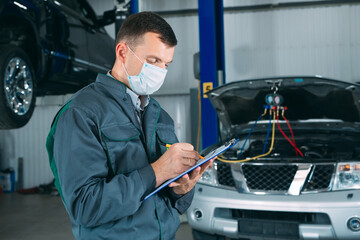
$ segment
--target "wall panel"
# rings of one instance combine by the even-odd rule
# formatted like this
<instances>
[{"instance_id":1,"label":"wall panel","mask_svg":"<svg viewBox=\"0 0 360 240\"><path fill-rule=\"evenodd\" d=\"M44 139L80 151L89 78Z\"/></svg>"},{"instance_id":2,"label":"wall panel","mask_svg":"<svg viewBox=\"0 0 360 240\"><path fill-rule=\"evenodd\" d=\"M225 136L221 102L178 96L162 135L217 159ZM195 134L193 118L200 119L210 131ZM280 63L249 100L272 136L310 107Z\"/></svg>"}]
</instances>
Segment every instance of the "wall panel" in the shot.
<instances>
[{"instance_id":1,"label":"wall panel","mask_svg":"<svg viewBox=\"0 0 360 240\"><path fill-rule=\"evenodd\" d=\"M350 5L339 5L315 7L293 8L266 11L226 12L224 17L225 27L226 70L227 82L249 78L285 75L317 75L349 81L360 81L359 71L356 65L360 61L359 48L360 35L356 29L360 29L360 5L356 4Z\"/></svg>"},{"instance_id":2,"label":"wall panel","mask_svg":"<svg viewBox=\"0 0 360 240\"><path fill-rule=\"evenodd\" d=\"M60 107L55 105L42 105L36 107L33 116L28 124L24 127L19 129L5 130L0 130L1 167L3 169L9 167L13 167L18 174L18 159L23 158L23 188L29 188L50 182L53 178L53 176L49 166L48 155L45 146L46 138L49 131L52 120L54 116Z\"/></svg>"},{"instance_id":3,"label":"wall panel","mask_svg":"<svg viewBox=\"0 0 360 240\"><path fill-rule=\"evenodd\" d=\"M174 119L175 132L180 142L190 142L191 140L190 106L190 94L182 94L180 95L161 95L155 96L155 98L166 112Z\"/></svg>"}]
</instances>

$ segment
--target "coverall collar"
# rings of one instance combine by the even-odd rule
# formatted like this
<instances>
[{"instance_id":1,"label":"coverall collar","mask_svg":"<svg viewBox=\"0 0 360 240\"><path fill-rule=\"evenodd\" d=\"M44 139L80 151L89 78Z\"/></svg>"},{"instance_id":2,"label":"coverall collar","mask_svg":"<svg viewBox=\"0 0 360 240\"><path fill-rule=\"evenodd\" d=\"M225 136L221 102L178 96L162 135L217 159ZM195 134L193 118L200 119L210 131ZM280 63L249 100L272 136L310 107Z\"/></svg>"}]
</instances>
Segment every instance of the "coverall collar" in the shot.
<instances>
[{"instance_id":1,"label":"coverall collar","mask_svg":"<svg viewBox=\"0 0 360 240\"><path fill-rule=\"evenodd\" d=\"M116 93L119 95L116 97L122 98L126 98L127 94L126 92L127 86L123 83L107 75L100 73L97 75L96 82L97 82L101 83L111 88L112 89L116 90ZM114 92L113 90L112 92Z\"/></svg>"},{"instance_id":2,"label":"coverall collar","mask_svg":"<svg viewBox=\"0 0 360 240\"><path fill-rule=\"evenodd\" d=\"M150 99L149 95L139 95L137 94L129 88L127 86L126 92L130 97L133 104L135 108L138 112L142 111L146 108L149 103ZM111 77L116 80L111 74L111 70L109 70L106 75L110 77Z\"/></svg>"},{"instance_id":3,"label":"coverall collar","mask_svg":"<svg viewBox=\"0 0 360 240\"><path fill-rule=\"evenodd\" d=\"M111 77L104 74L99 73L97 77L96 82L98 82L105 85L107 90L122 107L123 105L123 110L131 120L134 125L142 132L142 126L140 126L132 101L129 101L130 97L127 93L127 86L121 82ZM156 126L161 108L159 104L153 98L149 97L149 102L144 112L144 118L145 118L144 122L146 122L144 130L145 132L145 136L150 139L154 137L153 133ZM148 146L149 150L152 147Z\"/></svg>"}]
</instances>

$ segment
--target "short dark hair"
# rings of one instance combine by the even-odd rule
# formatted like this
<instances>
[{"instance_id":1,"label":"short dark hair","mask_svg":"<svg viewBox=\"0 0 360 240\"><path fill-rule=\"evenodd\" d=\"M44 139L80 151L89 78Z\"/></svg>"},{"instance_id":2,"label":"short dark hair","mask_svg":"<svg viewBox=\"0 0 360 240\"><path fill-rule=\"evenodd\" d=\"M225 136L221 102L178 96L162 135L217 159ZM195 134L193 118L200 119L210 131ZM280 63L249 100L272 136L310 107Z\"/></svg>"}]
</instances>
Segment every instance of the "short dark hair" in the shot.
<instances>
[{"instance_id":1,"label":"short dark hair","mask_svg":"<svg viewBox=\"0 0 360 240\"><path fill-rule=\"evenodd\" d=\"M116 39L116 45L120 42L125 42L135 47L142 39L143 35L148 32L156 33L160 35L159 37L162 42L171 47L175 46L177 44L177 40L175 35L171 27L163 18L156 14L152 12L140 12L130 16L125 20L117 34Z\"/></svg>"}]
</instances>

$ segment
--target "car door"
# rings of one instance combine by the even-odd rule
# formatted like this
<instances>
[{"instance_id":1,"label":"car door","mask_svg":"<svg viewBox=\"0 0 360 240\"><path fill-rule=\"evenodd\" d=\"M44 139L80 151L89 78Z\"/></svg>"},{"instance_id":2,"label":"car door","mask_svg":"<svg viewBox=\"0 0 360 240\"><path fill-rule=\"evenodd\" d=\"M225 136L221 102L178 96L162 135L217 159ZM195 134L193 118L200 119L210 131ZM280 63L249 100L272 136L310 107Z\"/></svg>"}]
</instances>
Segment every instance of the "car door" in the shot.
<instances>
[{"instance_id":1,"label":"car door","mask_svg":"<svg viewBox=\"0 0 360 240\"><path fill-rule=\"evenodd\" d=\"M78 1L70 0L51 0L49 3L50 8L53 12L53 28L49 31L53 31L54 41L53 49L50 51L50 55L57 61L53 61L52 67L52 71L55 81L61 81L61 83L65 83L71 85L83 85L88 82L88 78L91 78L88 69L88 61L89 59L87 45L87 31L86 31L88 20L80 14L81 9ZM65 61L65 65L61 63L61 60Z\"/></svg>"},{"instance_id":2,"label":"car door","mask_svg":"<svg viewBox=\"0 0 360 240\"><path fill-rule=\"evenodd\" d=\"M103 27L99 27L97 23L97 18L95 13L91 7L86 0L79 0L80 5L83 16L89 20L89 24L86 32L88 41L89 65L89 69L94 72L99 73L105 73L112 68L115 58L115 43L114 39L110 37Z\"/></svg>"}]
</instances>

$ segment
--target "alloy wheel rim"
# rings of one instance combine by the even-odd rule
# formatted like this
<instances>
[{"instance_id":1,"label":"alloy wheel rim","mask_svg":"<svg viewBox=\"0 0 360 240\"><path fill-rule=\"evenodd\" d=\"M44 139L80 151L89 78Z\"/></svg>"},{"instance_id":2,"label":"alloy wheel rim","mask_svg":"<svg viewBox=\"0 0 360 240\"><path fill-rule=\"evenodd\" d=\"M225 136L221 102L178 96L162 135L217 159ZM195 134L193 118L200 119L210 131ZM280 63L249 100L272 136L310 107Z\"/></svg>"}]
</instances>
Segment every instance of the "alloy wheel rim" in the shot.
<instances>
[{"instance_id":1,"label":"alloy wheel rim","mask_svg":"<svg viewBox=\"0 0 360 240\"><path fill-rule=\"evenodd\" d=\"M24 60L18 57L13 57L8 63L5 70L4 80L4 87L5 97L9 106L13 112L17 115L21 116L27 113L30 109L33 96L33 81L29 67Z\"/></svg>"}]
</instances>

